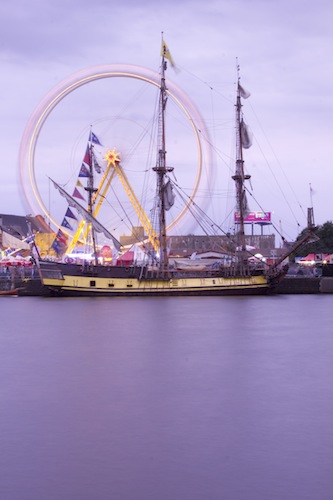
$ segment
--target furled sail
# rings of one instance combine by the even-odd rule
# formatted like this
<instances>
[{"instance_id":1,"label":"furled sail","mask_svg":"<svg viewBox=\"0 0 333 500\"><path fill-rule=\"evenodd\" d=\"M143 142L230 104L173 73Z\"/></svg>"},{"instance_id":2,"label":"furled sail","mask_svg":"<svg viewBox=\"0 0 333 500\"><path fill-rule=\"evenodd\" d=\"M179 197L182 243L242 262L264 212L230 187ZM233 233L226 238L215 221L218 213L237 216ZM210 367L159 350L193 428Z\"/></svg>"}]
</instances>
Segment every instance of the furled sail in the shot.
<instances>
[{"instance_id":1,"label":"furled sail","mask_svg":"<svg viewBox=\"0 0 333 500\"><path fill-rule=\"evenodd\" d=\"M242 98L246 99L251 96L250 92L243 87L242 87L240 83L238 81L238 85L239 93Z\"/></svg>"},{"instance_id":2,"label":"furled sail","mask_svg":"<svg viewBox=\"0 0 333 500\"><path fill-rule=\"evenodd\" d=\"M243 193L242 200L242 208L243 216L246 218L248 215L250 211L250 207L249 206L248 201L245 190Z\"/></svg>"},{"instance_id":3,"label":"furled sail","mask_svg":"<svg viewBox=\"0 0 333 500\"><path fill-rule=\"evenodd\" d=\"M96 232L104 234L107 238L112 240L114 245L117 250L119 250L121 246L120 242L92 215L79 203L70 195L59 185L54 181L50 178L55 187L60 193L67 201L69 205L75 208L82 216L87 222L91 223Z\"/></svg>"},{"instance_id":4,"label":"furled sail","mask_svg":"<svg viewBox=\"0 0 333 500\"><path fill-rule=\"evenodd\" d=\"M175 200L175 195L174 193L172 184L170 180L168 180L165 184L163 188L164 206L165 210L169 210L173 205Z\"/></svg>"},{"instance_id":5,"label":"furled sail","mask_svg":"<svg viewBox=\"0 0 333 500\"><path fill-rule=\"evenodd\" d=\"M241 130L242 147L245 149L247 149L251 147L252 145L252 134L247 124L242 120L240 124Z\"/></svg>"}]
</instances>

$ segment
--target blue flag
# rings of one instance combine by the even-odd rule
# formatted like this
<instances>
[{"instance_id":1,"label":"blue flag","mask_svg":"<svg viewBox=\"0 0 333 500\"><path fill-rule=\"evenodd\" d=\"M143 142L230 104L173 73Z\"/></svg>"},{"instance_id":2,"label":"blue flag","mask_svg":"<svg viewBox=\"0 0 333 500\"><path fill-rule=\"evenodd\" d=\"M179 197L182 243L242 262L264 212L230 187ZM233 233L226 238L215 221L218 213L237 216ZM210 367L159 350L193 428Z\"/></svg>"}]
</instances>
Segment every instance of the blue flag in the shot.
<instances>
[{"instance_id":1,"label":"blue flag","mask_svg":"<svg viewBox=\"0 0 333 500\"><path fill-rule=\"evenodd\" d=\"M88 168L85 163L82 163L82 165L80 169L79 176L80 177L88 177L90 176L90 172L89 172Z\"/></svg>"},{"instance_id":2,"label":"blue flag","mask_svg":"<svg viewBox=\"0 0 333 500\"><path fill-rule=\"evenodd\" d=\"M59 229L57 234L51 246L53 249L57 254L57 255L62 254L65 252L67 245L67 239L65 234Z\"/></svg>"},{"instance_id":3,"label":"blue flag","mask_svg":"<svg viewBox=\"0 0 333 500\"><path fill-rule=\"evenodd\" d=\"M62 222L61 226L70 229L68 230L73 230L72 226L71 225L67 220L65 217Z\"/></svg>"},{"instance_id":4,"label":"blue flag","mask_svg":"<svg viewBox=\"0 0 333 500\"><path fill-rule=\"evenodd\" d=\"M103 146L102 145L97 136L91 131L90 132L89 141L95 144L99 145Z\"/></svg>"},{"instance_id":5,"label":"blue flag","mask_svg":"<svg viewBox=\"0 0 333 500\"><path fill-rule=\"evenodd\" d=\"M66 212L65 217L66 217L73 218L71 219L77 220L77 218L70 209L69 207Z\"/></svg>"}]
</instances>

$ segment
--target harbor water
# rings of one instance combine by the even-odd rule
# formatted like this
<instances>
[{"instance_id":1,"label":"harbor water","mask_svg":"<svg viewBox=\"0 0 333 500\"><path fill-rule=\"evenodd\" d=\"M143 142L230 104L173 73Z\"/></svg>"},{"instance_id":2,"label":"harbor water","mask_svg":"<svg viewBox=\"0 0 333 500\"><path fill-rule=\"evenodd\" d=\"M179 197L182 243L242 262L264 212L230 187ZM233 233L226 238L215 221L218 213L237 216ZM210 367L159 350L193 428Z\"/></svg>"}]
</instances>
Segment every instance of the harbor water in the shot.
<instances>
[{"instance_id":1,"label":"harbor water","mask_svg":"<svg viewBox=\"0 0 333 500\"><path fill-rule=\"evenodd\" d=\"M1 297L0 362L0 500L301 500L332 500L333 494L333 294L258 297L82 298Z\"/></svg>"}]
</instances>

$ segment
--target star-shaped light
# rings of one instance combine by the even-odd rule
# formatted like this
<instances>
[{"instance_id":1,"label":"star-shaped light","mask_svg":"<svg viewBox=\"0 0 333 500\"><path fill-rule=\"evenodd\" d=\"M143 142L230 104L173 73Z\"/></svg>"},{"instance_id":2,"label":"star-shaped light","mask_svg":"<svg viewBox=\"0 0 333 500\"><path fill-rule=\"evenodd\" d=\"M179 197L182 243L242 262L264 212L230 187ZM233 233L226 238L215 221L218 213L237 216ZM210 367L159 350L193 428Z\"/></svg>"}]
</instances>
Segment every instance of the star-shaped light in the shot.
<instances>
[{"instance_id":1,"label":"star-shaped light","mask_svg":"<svg viewBox=\"0 0 333 500\"><path fill-rule=\"evenodd\" d=\"M112 150L108 150L106 154L104 156L104 160L108 162L109 163L115 164L116 162L120 162L119 153L115 152L115 148L111 151Z\"/></svg>"}]
</instances>

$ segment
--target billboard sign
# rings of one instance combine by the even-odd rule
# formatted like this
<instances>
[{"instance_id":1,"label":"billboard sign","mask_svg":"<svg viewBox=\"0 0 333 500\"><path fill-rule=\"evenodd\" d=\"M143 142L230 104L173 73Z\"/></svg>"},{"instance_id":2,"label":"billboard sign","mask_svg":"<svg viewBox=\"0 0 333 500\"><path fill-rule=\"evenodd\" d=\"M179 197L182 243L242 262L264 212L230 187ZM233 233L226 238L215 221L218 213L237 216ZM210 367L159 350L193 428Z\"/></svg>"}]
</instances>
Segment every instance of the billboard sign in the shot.
<instances>
[{"instance_id":1,"label":"billboard sign","mask_svg":"<svg viewBox=\"0 0 333 500\"><path fill-rule=\"evenodd\" d=\"M271 224L271 212L249 212L244 219L244 223L249 224ZM240 214L239 212L235 212L234 216L234 220L237 224L238 223L240 222Z\"/></svg>"}]
</instances>

